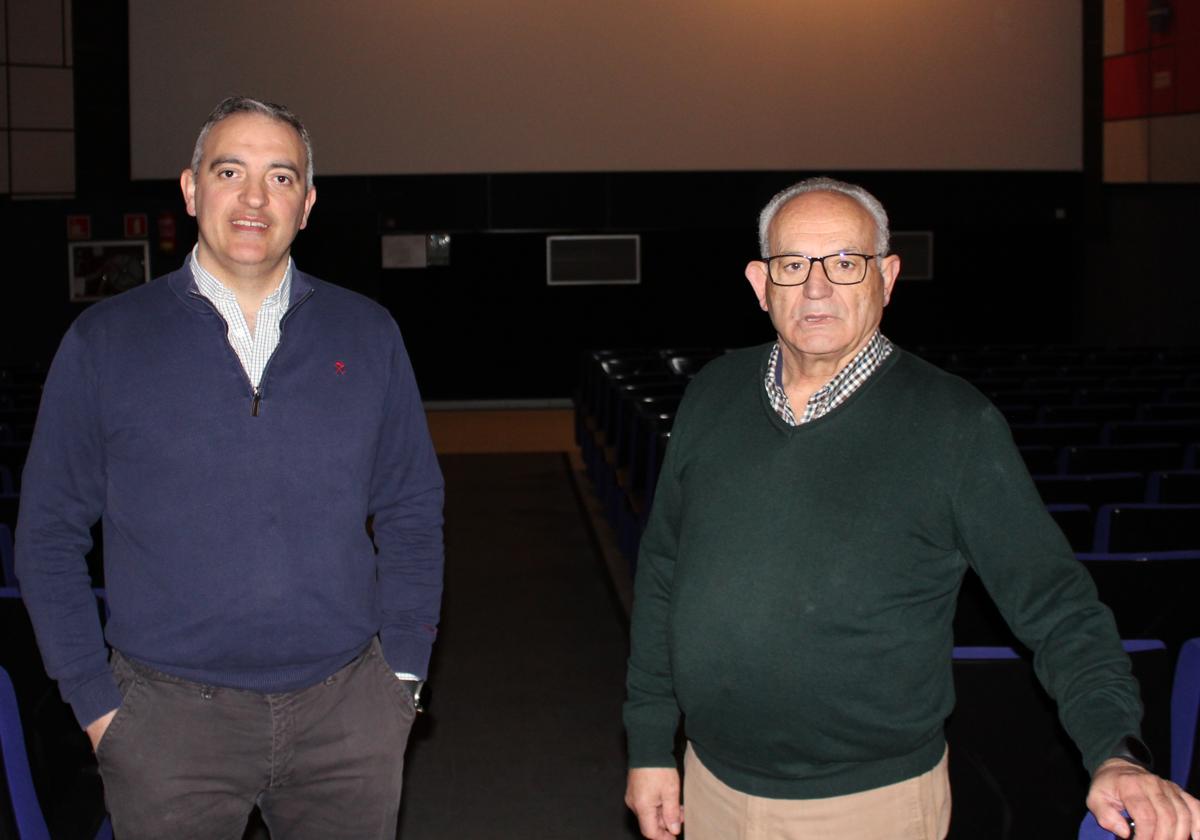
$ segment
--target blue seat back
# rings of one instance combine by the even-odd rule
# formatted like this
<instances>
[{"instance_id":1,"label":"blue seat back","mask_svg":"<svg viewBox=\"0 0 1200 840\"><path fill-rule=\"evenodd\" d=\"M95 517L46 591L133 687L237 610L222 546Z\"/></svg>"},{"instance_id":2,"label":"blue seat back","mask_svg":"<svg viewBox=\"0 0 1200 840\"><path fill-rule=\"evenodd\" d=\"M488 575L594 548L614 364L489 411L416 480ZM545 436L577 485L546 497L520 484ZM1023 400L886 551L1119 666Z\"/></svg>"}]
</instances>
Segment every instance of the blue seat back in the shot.
<instances>
[{"instance_id":1,"label":"blue seat back","mask_svg":"<svg viewBox=\"0 0 1200 840\"><path fill-rule=\"evenodd\" d=\"M1200 770L1194 767L1200 754L1196 747L1198 714L1200 710L1200 639L1194 638L1188 640L1181 646L1175 673L1171 702L1171 750L1170 773L1171 780L1194 794L1200 791Z\"/></svg>"},{"instance_id":2,"label":"blue seat back","mask_svg":"<svg viewBox=\"0 0 1200 840\"><path fill-rule=\"evenodd\" d=\"M3 756L4 774L8 798L18 835L23 840L49 840L50 835L37 798L29 766L21 720L14 688L7 671L0 667L0 752Z\"/></svg>"}]
</instances>

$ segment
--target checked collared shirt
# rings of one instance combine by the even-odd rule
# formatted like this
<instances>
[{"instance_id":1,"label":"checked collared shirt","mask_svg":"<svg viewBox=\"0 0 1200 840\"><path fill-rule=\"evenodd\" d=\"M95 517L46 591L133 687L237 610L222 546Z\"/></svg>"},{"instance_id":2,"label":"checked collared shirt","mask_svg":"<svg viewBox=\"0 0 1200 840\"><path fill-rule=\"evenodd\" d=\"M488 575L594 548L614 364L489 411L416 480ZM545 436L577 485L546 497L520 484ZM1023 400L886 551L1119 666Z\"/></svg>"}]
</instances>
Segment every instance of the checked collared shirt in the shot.
<instances>
[{"instance_id":1,"label":"checked collared shirt","mask_svg":"<svg viewBox=\"0 0 1200 840\"><path fill-rule=\"evenodd\" d=\"M200 265L194 248L190 257L190 267L199 293L210 301L226 322L228 341L238 357L253 388L258 389L265 366L278 345L280 338L280 323L289 306L293 262L290 257L279 286L263 302L256 316L255 330L251 332L234 293Z\"/></svg>"},{"instance_id":2,"label":"checked collared shirt","mask_svg":"<svg viewBox=\"0 0 1200 840\"><path fill-rule=\"evenodd\" d=\"M773 346L768 361L764 384L772 407L787 424L795 426L823 416L844 402L876 371L893 350L893 344L877 330L866 344L845 367L836 374L826 385L814 392L807 402L803 414L797 419L789 403L782 381L782 368L779 363L781 350L778 342Z\"/></svg>"}]
</instances>

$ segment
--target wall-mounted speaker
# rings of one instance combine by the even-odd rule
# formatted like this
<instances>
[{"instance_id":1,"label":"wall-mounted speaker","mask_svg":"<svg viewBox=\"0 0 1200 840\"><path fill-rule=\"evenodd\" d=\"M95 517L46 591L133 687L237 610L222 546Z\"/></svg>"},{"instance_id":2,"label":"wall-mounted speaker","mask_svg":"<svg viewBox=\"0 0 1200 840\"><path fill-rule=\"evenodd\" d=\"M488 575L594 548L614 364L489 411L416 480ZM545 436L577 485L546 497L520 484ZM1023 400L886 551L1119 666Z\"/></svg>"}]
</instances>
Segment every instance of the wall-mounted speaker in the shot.
<instances>
[{"instance_id":1,"label":"wall-mounted speaker","mask_svg":"<svg viewBox=\"0 0 1200 840\"><path fill-rule=\"evenodd\" d=\"M546 269L547 285L634 285L640 283L640 235L567 235L546 237Z\"/></svg>"}]
</instances>

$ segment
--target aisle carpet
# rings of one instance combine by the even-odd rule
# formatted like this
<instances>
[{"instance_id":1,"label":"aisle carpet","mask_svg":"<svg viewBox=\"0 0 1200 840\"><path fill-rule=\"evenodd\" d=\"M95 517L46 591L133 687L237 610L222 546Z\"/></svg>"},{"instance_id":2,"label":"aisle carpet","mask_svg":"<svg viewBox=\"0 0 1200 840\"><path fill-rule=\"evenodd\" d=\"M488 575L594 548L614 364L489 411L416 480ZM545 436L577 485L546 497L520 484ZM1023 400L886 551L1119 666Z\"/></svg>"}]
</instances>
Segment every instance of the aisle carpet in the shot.
<instances>
[{"instance_id":1,"label":"aisle carpet","mask_svg":"<svg viewBox=\"0 0 1200 840\"><path fill-rule=\"evenodd\" d=\"M620 714L628 633L574 485L566 456L558 454L442 455L447 487L446 524L446 584L440 635L431 668L429 713L420 719L409 747L399 837L403 840L550 838L617 840L639 836L623 804L624 753Z\"/></svg>"}]
</instances>

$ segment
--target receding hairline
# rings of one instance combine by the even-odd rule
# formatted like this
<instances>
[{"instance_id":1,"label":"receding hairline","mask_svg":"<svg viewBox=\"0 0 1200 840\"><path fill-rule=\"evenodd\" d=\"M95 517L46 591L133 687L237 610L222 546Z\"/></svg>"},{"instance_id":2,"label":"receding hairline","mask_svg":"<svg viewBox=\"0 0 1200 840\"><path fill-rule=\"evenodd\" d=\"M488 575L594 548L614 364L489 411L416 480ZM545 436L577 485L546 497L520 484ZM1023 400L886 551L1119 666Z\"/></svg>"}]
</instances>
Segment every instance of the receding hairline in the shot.
<instances>
[{"instance_id":1,"label":"receding hairline","mask_svg":"<svg viewBox=\"0 0 1200 840\"><path fill-rule=\"evenodd\" d=\"M798 182L776 193L760 212L758 222L758 239L762 258L770 255L769 230L780 210L802 195L813 193L831 193L846 196L864 209L873 220L876 235L872 248L880 257L888 254L890 241L890 224L887 212L878 198L861 186L827 176L816 176Z\"/></svg>"},{"instance_id":2,"label":"receding hairline","mask_svg":"<svg viewBox=\"0 0 1200 840\"><path fill-rule=\"evenodd\" d=\"M279 168L291 170L299 177L305 174L307 163L306 148L303 135L287 121L266 114L251 112L239 112L230 115L212 125L204 137L201 146L201 155L198 163L210 171L216 166L227 163L245 166L246 162L235 154L221 154L205 162L205 156L209 152L208 147L214 133L221 126L241 117L258 117L289 129L298 144L300 155L293 161L278 159L272 160L269 164L269 168Z\"/></svg>"},{"instance_id":3,"label":"receding hairline","mask_svg":"<svg viewBox=\"0 0 1200 840\"><path fill-rule=\"evenodd\" d=\"M284 105L248 96L237 95L227 97L217 104L209 114L198 133L193 149L190 167L194 175L198 175L211 130L232 118L242 115L258 116L289 126L299 140L303 150L303 170L306 189L312 190L314 175L313 151L311 137L307 129L297 115Z\"/></svg>"},{"instance_id":4,"label":"receding hairline","mask_svg":"<svg viewBox=\"0 0 1200 840\"><path fill-rule=\"evenodd\" d=\"M853 196L841 191L830 189L815 189L794 195L776 208L767 229L768 237L772 237L781 219L794 210L794 206L804 199L833 199L835 203L847 204L853 207L857 213L869 226L868 242L845 246L847 250L851 248L863 248L874 251L879 234L878 224L875 218L864 204Z\"/></svg>"}]
</instances>

